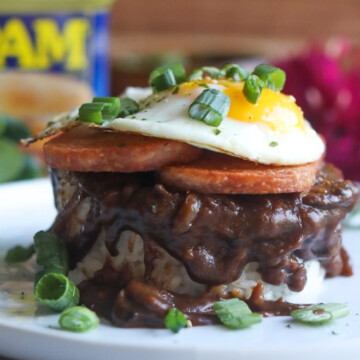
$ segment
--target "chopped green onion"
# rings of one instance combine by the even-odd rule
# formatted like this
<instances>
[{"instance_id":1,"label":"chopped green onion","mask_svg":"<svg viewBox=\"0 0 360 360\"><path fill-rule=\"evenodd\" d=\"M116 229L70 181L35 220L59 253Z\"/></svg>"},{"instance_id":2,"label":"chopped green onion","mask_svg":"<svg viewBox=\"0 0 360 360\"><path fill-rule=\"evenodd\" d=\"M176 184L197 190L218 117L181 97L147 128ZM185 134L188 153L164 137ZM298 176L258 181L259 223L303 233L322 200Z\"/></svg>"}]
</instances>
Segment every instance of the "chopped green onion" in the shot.
<instances>
[{"instance_id":1,"label":"chopped green onion","mask_svg":"<svg viewBox=\"0 0 360 360\"><path fill-rule=\"evenodd\" d=\"M35 252L34 246L32 245L26 247L18 245L8 250L8 251L5 257L5 263L9 264L13 264L22 262L26 261L31 258L31 257Z\"/></svg>"},{"instance_id":2,"label":"chopped green onion","mask_svg":"<svg viewBox=\"0 0 360 360\"><path fill-rule=\"evenodd\" d=\"M153 87L154 92L158 92L169 88L181 83L185 81L186 79L185 69L183 67L180 63L177 62L166 66L159 67L152 71L149 78L149 84Z\"/></svg>"},{"instance_id":3,"label":"chopped green onion","mask_svg":"<svg viewBox=\"0 0 360 360\"><path fill-rule=\"evenodd\" d=\"M79 111L79 116L78 120L84 122L90 122L102 125L103 121L110 121L114 119L118 116L120 109L120 99L117 97L94 97L92 103L86 103L80 106Z\"/></svg>"},{"instance_id":4,"label":"chopped green onion","mask_svg":"<svg viewBox=\"0 0 360 360\"><path fill-rule=\"evenodd\" d=\"M213 132L215 135L219 135L221 132L222 131L218 129L214 129Z\"/></svg>"},{"instance_id":5,"label":"chopped green onion","mask_svg":"<svg viewBox=\"0 0 360 360\"><path fill-rule=\"evenodd\" d=\"M105 104L101 112L102 120L109 121L110 121L114 119L118 116L120 109L120 99L117 97L96 97L94 98L93 99L93 103L101 103Z\"/></svg>"},{"instance_id":6,"label":"chopped green onion","mask_svg":"<svg viewBox=\"0 0 360 360\"><path fill-rule=\"evenodd\" d=\"M165 322L165 326L173 332L178 333L181 329L185 327L187 323L187 320L185 316L181 311L176 308L172 308L165 317L164 322Z\"/></svg>"},{"instance_id":7,"label":"chopped green onion","mask_svg":"<svg viewBox=\"0 0 360 360\"><path fill-rule=\"evenodd\" d=\"M57 235L53 232L49 231L41 231L36 233L34 237L34 245L36 253L36 260L38 265L42 266L46 269L58 269L60 273L67 274L69 266L67 250L65 244L61 242Z\"/></svg>"},{"instance_id":8,"label":"chopped green onion","mask_svg":"<svg viewBox=\"0 0 360 360\"><path fill-rule=\"evenodd\" d=\"M155 92L159 92L175 86L177 85L177 83L175 77L173 73L170 69L166 69L163 73L159 74L151 83L151 85L153 88Z\"/></svg>"},{"instance_id":9,"label":"chopped green onion","mask_svg":"<svg viewBox=\"0 0 360 360\"><path fill-rule=\"evenodd\" d=\"M196 69L189 75L188 79L189 81L196 80L202 80L205 73L209 74L211 78L216 79L222 76L222 74L221 70L215 67L207 66L204 67Z\"/></svg>"},{"instance_id":10,"label":"chopped green onion","mask_svg":"<svg viewBox=\"0 0 360 360\"><path fill-rule=\"evenodd\" d=\"M214 309L221 322L225 325L231 328L236 329L245 328L262 321L262 316L256 313L252 313L246 303L236 298L220 301L214 303Z\"/></svg>"},{"instance_id":11,"label":"chopped green onion","mask_svg":"<svg viewBox=\"0 0 360 360\"><path fill-rule=\"evenodd\" d=\"M249 75L249 73L243 68L236 64L235 64L229 63L231 64L227 64L222 67L221 70L224 74L225 77L234 79L234 80L238 82L241 81L246 80Z\"/></svg>"},{"instance_id":12,"label":"chopped green onion","mask_svg":"<svg viewBox=\"0 0 360 360\"><path fill-rule=\"evenodd\" d=\"M132 99L127 97L122 97L124 98L120 98L120 111L118 115L118 116L122 118L133 114L139 111L139 105L136 101Z\"/></svg>"},{"instance_id":13,"label":"chopped green onion","mask_svg":"<svg viewBox=\"0 0 360 360\"><path fill-rule=\"evenodd\" d=\"M96 328L99 324L99 319L95 313L87 308L83 306L78 306L69 308L62 312L59 319L59 324L61 329L76 332L84 332Z\"/></svg>"},{"instance_id":14,"label":"chopped green onion","mask_svg":"<svg viewBox=\"0 0 360 360\"><path fill-rule=\"evenodd\" d=\"M279 145L278 142L274 141L273 141L269 143L270 148L271 147L275 147Z\"/></svg>"},{"instance_id":15,"label":"chopped green onion","mask_svg":"<svg viewBox=\"0 0 360 360\"><path fill-rule=\"evenodd\" d=\"M198 84L201 88L202 87L209 89L210 88L208 84L204 83L200 83Z\"/></svg>"},{"instance_id":16,"label":"chopped green onion","mask_svg":"<svg viewBox=\"0 0 360 360\"><path fill-rule=\"evenodd\" d=\"M189 75L188 79L189 81L198 80L202 80L203 78L203 70L201 69L196 69Z\"/></svg>"},{"instance_id":17,"label":"chopped green onion","mask_svg":"<svg viewBox=\"0 0 360 360\"><path fill-rule=\"evenodd\" d=\"M262 80L258 77L255 75L249 75L245 82L243 90L243 93L246 98L250 103L255 104L259 98L261 94L264 84Z\"/></svg>"},{"instance_id":18,"label":"chopped green onion","mask_svg":"<svg viewBox=\"0 0 360 360\"><path fill-rule=\"evenodd\" d=\"M278 68L266 64L262 64L260 65L259 65L254 69L253 74L258 76L264 83L266 88L272 89L272 90L276 91L280 91L283 89L286 79L286 75L284 71Z\"/></svg>"},{"instance_id":19,"label":"chopped green onion","mask_svg":"<svg viewBox=\"0 0 360 360\"><path fill-rule=\"evenodd\" d=\"M54 273L50 273L43 276L38 282L35 288L35 295L37 299L40 303L50 307L57 311L62 311L66 309L77 305L79 301L79 291L75 284L68 279L65 275Z\"/></svg>"},{"instance_id":20,"label":"chopped green onion","mask_svg":"<svg viewBox=\"0 0 360 360\"><path fill-rule=\"evenodd\" d=\"M34 283L35 288L37 284L41 278L47 274L52 273L54 273L64 275L66 276L67 274L64 268L52 267L48 267L39 271L35 274Z\"/></svg>"},{"instance_id":21,"label":"chopped green onion","mask_svg":"<svg viewBox=\"0 0 360 360\"><path fill-rule=\"evenodd\" d=\"M102 124L103 121L102 116L102 112L104 108L104 103L85 103L80 106L79 111L79 121L85 122L89 122L98 124Z\"/></svg>"},{"instance_id":22,"label":"chopped green onion","mask_svg":"<svg viewBox=\"0 0 360 360\"><path fill-rule=\"evenodd\" d=\"M338 303L327 303L329 304L324 304L313 306L308 307L304 309L294 310L289 314L296 320L305 323L309 324L320 325L326 323L331 320L347 316L349 314L350 310L348 306L344 304Z\"/></svg>"},{"instance_id":23,"label":"chopped green onion","mask_svg":"<svg viewBox=\"0 0 360 360\"><path fill-rule=\"evenodd\" d=\"M195 100L189 107L189 116L194 119L202 121L211 126L219 126L225 116L228 114L230 106L230 98L222 92L216 89L205 89Z\"/></svg>"}]
</instances>

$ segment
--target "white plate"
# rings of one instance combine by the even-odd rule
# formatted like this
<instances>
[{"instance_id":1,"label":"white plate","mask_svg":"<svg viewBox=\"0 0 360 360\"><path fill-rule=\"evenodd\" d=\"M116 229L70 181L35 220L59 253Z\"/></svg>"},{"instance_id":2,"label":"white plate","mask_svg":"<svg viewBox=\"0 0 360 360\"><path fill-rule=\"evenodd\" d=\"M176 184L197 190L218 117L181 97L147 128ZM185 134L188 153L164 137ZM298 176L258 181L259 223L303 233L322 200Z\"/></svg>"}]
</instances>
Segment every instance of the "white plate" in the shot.
<instances>
[{"instance_id":1,"label":"white plate","mask_svg":"<svg viewBox=\"0 0 360 360\"><path fill-rule=\"evenodd\" d=\"M325 302L345 302L351 307L351 315L320 327L311 327L295 323L288 317L267 318L260 324L244 330L233 331L220 326L197 327L183 330L177 336L166 330L130 329L120 329L103 324L97 329L84 334L74 334L56 329L58 316L35 304L32 293L31 266L7 267L0 261L0 355L22 359L51 360L60 360L155 359L159 360L178 359L259 359L263 360L280 359L360 359L360 231L346 230L344 234L345 245L353 257L355 276L348 278L341 277L326 280L319 300ZM30 244L33 233L50 225L55 213L49 181L45 179L0 186L0 253L4 254L5 249L16 244Z\"/></svg>"}]
</instances>

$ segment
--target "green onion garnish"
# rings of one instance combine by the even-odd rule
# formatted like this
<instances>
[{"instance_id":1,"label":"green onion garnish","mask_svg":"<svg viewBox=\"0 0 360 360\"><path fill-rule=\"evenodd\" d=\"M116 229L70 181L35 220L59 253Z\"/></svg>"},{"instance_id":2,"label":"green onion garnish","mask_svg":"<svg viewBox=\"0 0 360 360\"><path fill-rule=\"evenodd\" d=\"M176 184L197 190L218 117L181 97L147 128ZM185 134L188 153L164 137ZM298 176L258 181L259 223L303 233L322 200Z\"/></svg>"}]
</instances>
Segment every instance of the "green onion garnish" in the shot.
<instances>
[{"instance_id":1,"label":"green onion garnish","mask_svg":"<svg viewBox=\"0 0 360 360\"><path fill-rule=\"evenodd\" d=\"M173 73L170 69L166 69L165 71L152 80L151 85L155 91L155 92L159 92L175 86L177 85L177 82L175 77Z\"/></svg>"},{"instance_id":2,"label":"green onion garnish","mask_svg":"<svg viewBox=\"0 0 360 360\"><path fill-rule=\"evenodd\" d=\"M300 322L308 324L320 325L326 323L331 320L347 316L349 314L350 310L348 306L344 304L338 303L330 303L307 307L306 309L293 310L290 314L294 319Z\"/></svg>"},{"instance_id":3,"label":"green onion garnish","mask_svg":"<svg viewBox=\"0 0 360 360\"><path fill-rule=\"evenodd\" d=\"M211 126L219 126L225 116L228 114L230 106L230 98L222 92L218 90L214 89L205 89L195 100L189 107L189 116L194 119L202 121Z\"/></svg>"},{"instance_id":4,"label":"green onion garnish","mask_svg":"<svg viewBox=\"0 0 360 360\"><path fill-rule=\"evenodd\" d=\"M172 332L177 333L183 328L187 325L187 320L185 316L181 311L176 308L172 308L165 317L164 322L166 327L172 331Z\"/></svg>"},{"instance_id":5,"label":"green onion garnish","mask_svg":"<svg viewBox=\"0 0 360 360\"><path fill-rule=\"evenodd\" d=\"M246 80L249 75L249 73L243 68L236 64L229 63L231 64L229 64L224 65L221 69L221 70L226 78L231 78L237 82L241 81Z\"/></svg>"},{"instance_id":6,"label":"green onion garnish","mask_svg":"<svg viewBox=\"0 0 360 360\"><path fill-rule=\"evenodd\" d=\"M60 240L56 234L50 231L41 231L36 233L34 237L34 246L36 254L36 258L37 264L43 267L46 274L51 268L51 272L54 272L66 275L68 273L69 265L67 250L65 244L62 242Z\"/></svg>"},{"instance_id":7,"label":"green onion garnish","mask_svg":"<svg viewBox=\"0 0 360 360\"><path fill-rule=\"evenodd\" d=\"M220 301L214 303L214 309L221 322L225 325L231 328L236 329L245 328L262 321L262 316L256 313L252 313L248 306L245 302L240 300L236 298Z\"/></svg>"},{"instance_id":8,"label":"green onion garnish","mask_svg":"<svg viewBox=\"0 0 360 360\"><path fill-rule=\"evenodd\" d=\"M78 120L84 122L89 122L98 124L102 124L104 120L105 121L110 121L114 119L118 116L120 109L120 99L117 97L94 97L92 103L86 103L80 106L79 111L79 115Z\"/></svg>"},{"instance_id":9,"label":"green onion garnish","mask_svg":"<svg viewBox=\"0 0 360 360\"><path fill-rule=\"evenodd\" d=\"M269 143L270 148L271 147L275 147L279 145L279 143L275 141L273 141Z\"/></svg>"},{"instance_id":10,"label":"green onion garnish","mask_svg":"<svg viewBox=\"0 0 360 360\"><path fill-rule=\"evenodd\" d=\"M66 276L67 274L64 269L56 267L52 268L53 267L48 267L38 271L35 275L34 282L35 288L37 284L42 277L50 273L52 273L61 274Z\"/></svg>"},{"instance_id":11,"label":"green onion garnish","mask_svg":"<svg viewBox=\"0 0 360 360\"><path fill-rule=\"evenodd\" d=\"M49 273L42 277L38 282L35 288L35 295L37 299L40 303L50 307L57 311L62 311L66 309L77 305L79 301L79 291L75 284L68 279L65 275L54 273Z\"/></svg>"},{"instance_id":12,"label":"green onion garnish","mask_svg":"<svg viewBox=\"0 0 360 360\"><path fill-rule=\"evenodd\" d=\"M103 121L102 116L102 111L104 108L104 103L85 103L80 106L79 111L79 121L85 122L89 122L98 124L102 124Z\"/></svg>"},{"instance_id":13,"label":"green onion garnish","mask_svg":"<svg viewBox=\"0 0 360 360\"><path fill-rule=\"evenodd\" d=\"M250 103L255 104L259 98L261 94L264 84L262 80L258 77L255 75L249 75L245 82L243 90L243 93L246 98Z\"/></svg>"},{"instance_id":14,"label":"green onion garnish","mask_svg":"<svg viewBox=\"0 0 360 360\"><path fill-rule=\"evenodd\" d=\"M152 71L149 78L149 83L152 87L154 92L158 92L172 87L177 85L185 81L186 79L185 69L183 67L180 63L177 62L166 66L159 67Z\"/></svg>"},{"instance_id":15,"label":"green onion garnish","mask_svg":"<svg viewBox=\"0 0 360 360\"><path fill-rule=\"evenodd\" d=\"M27 247L22 246L18 245L8 250L8 251L4 259L6 264L11 264L20 263L26 261L31 258L31 257L35 252L34 245L31 245Z\"/></svg>"},{"instance_id":16,"label":"green onion garnish","mask_svg":"<svg viewBox=\"0 0 360 360\"><path fill-rule=\"evenodd\" d=\"M114 119L118 116L120 109L120 99L117 97L97 97L93 98L93 103L101 103L105 104L101 112L102 118L102 120L106 121L110 121Z\"/></svg>"},{"instance_id":17,"label":"green onion garnish","mask_svg":"<svg viewBox=\"0 0 360 360\"><path fill-rule=\"evenodd\" d=\"M188 79L189 81L198 80L202 80L205 73L210 75L211 78L216 79L222 76L223 74L220 69L216 68L217 67L206 66L201 68L196 69L189 75Z\"/></svg>"},{"instance_id":18,"label":"green onion garnish","mask_svg":"<svg viewBox=\"0 0 360 360\"><path fill-rule=\"evenodd\" d=\"M286 75L284 71L278 68L266 64L262 64L260 65L259 65L254 69L253 74L258 76L264 83L266 88L272 89L272 90L276 91L280 91L283 89L286 79Z\"/></svg>"},{"instance_id":19,"label":"green onion garnish","mask_svg":"<svg viewBox=\"0 0 360 360\"><path fill-rule=\"evenodd\" d=\"M78 306L67 309L61 313L59 320L60 329L76 332L84 332L96 328L99 324L99 319L95 313L87 308L82 306Z\"/></svg>"},{"instance_id":20,"label":"green onion garnish","mask_svg":"<svg viewBox=\"0 0 360 360\"><path fill-rule=\"evenodd\" d=\"M127 97L122 97L124 98L120 98L120 111L118 115L118 116L123 118L124 117L131 115L139 111L139 105L136 101L132 99Z\"/></svg>"}]
</instances>

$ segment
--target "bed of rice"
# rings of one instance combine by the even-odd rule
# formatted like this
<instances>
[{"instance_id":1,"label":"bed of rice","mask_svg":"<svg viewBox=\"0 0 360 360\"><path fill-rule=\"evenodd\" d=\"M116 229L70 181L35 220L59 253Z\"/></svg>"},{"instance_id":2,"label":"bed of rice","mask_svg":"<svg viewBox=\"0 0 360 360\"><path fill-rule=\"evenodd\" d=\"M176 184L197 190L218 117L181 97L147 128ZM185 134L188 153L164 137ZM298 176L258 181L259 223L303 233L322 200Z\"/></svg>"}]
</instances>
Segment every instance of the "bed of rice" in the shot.
<instances>
[{"instance_id":1,"label":"bed of rice","mask_svg":"<svg viewBox=\"0 0 360 360\"><path fill-rule=\"evenodd\" d=\"M76 269L70 273L70 277L77 284L86 279L91 279L96 271L102 269L105 264L110 265L116 270L120 270L126 265L131 272L133 277L137 279L142 279L145 271L143 239L140 236L130 231L124 231L120 237L117 248L119 255L115 257L110 256L105 245L105 237L104 232L100 233L99 237L91 250L82 261L78 263ZM240 277L232 283L218 286L215 290L225 294L229 292L243 298L249 298L253 289L258 282L262 282L264 286L264 296L266 300L276 300L281 297L288 301L296 303L315 302L317 294L319 293L325 272L318 261L313 260L305 263L305 267L307 272L307 282L305 288L300 292L296 292L290 291L286 284L278 286L271 285L262 281L259 272L257 272L258 264L254 262L248 263ZM196 282L191 279L182 263L167 253L163 248L152 242L151 245L152 251L158 255L153 263L153 271L151 276L151 280L157 287L169 290L179 294L188 294L196 296L200 295L205 291L206 287L202 284Z\"/></svg>"}]
</instances>

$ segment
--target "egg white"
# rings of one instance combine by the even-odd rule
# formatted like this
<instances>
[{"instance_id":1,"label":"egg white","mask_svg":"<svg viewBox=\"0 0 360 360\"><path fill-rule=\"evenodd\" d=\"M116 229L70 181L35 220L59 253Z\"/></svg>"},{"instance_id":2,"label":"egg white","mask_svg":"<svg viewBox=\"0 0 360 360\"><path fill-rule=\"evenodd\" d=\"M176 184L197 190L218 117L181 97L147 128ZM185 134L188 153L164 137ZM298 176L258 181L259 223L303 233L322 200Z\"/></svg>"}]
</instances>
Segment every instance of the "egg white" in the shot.
<instances>
[{"instance_id":1,"label":"egg white","mask_svg":"<svg viewBox=\"0 0 360 360\"><path fill-rule=\"evenodd\" d=\"M321 158L325 150L325 144L307 121L304 129L290 126L286 132L275 131L265 124L258 122L245 122L233 119L229 117L224 118L219 127L213 127L189 117L188 112L189 107L197 96L205 89L201 87L197 87L185 94L174 94L169 92L161 98L135 114L124 118L118 118L103 125L104 127L156 137L171 139L185 142L195 146L239 157L264 164L291 165L301 164L315 161ZM151 89L128 88L124 95L139 100L151 94ZM219 88L219 85L212 85L213 88Z\"/></svg>"}]
</instances>

